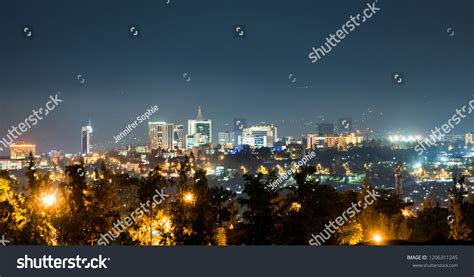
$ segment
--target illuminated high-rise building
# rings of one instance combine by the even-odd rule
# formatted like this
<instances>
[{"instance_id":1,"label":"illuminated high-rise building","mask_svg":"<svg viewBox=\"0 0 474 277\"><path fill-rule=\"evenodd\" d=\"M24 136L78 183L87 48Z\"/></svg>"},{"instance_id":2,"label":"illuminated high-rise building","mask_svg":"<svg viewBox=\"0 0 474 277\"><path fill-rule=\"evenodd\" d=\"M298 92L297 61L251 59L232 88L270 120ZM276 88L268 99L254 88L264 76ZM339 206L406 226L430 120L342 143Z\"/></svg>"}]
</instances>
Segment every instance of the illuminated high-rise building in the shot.
<instances>
[{"instance_id":1,"label":"illuminated high-rise building","mask_svg":"<svg viewBox=\"0 0 474 277\"><path fill-rule=\"evenodd\" d=\"M221 145L222 148L231 148L234 144L234 132L226 131L222 132L219 132L218 135L218 144Z\"/></svg>"},{"instance_id":2,"label":"illuminated high-rise building","mask_svg":"<svg viewBox=\"0 0 474 277\"><path fill-rule=\"evenodd\" d=\"M212 121L209 119L204 119L202 114L201 107L198 107L198 113L196 119L188 120L188 136L198 134L197 141L195 136L193 142L193 146L198 146L206 144L212 143Z\"/></svg>"},{"instance_id":3,"label":"illuminated high-rise building","mask_svg":"<svg viewBox=\"0 0 474 277\"><path fill-rule=\"evenodd\" d=\"M161 122L152 122L148 122L149 132L149 143L150 149L157 149L159 148L167 150L173 149L174 133L175 129L175 125L171 123Z\"/></svg>"},{"instance_id":4,"label":"illuminated high-rise building","mask_svg":"<svg viewBox=\"0 0 474 277\"><path fill-rule=\"evenodd\" d=\"M242 143L254 148L267 147L273 147L274 143L278 141L277 127L273 125L267 125L265 126L252 126L248 128L244 128L242 134Z\"/></svg>"},{"instance_id":5,"label":"illuminated high-rise building","mask_svg":"<svg viewBox=\"0 0 474 277\"><path fill-rule=\"evenodd\" d=\"M29 157L29 156L31 152L34 157L35 153L36 145L30 144L18 143L14 143L9 146L10 148L10 159L14 160L17 159L25 159Z\"/></svg>"},{"instance_id":6,"label":"illuminated high-rise building","mask_svg":"<svg viewBox=\"0 0 474 277\"><path fill-rule=\"evenodd\" d=\"M195 147L199 146L199 142L201 139L201 134L197 133L193 134L190 134L186 135L186 149L191 149L194 147Z\"/></svg>"},{"instance_id":7,"label":"illuminated high-rise building","mask_svg":"<svg viewBox=\"0 0 474 277\"><path fill-rule=\"evenodd\" d=\"M91 125L91 121L89 119L89 122L87 126L83 126L81 130L81 154L85 155L90 153L91 151L91 138L93 130Z\"/></svg>"},{"instance_id":8,"label":"illuminated high-rise building","mask_svg":"<svg viewBox=\"0 0 474 277\"><path fill-rule=\"evenodd\" d=\"M182 150L186 148L186 138L184 128L185 127L181 124L177 124L174 126L173 141L173 145L176 150Z\"/></svg>"}]
</instances>

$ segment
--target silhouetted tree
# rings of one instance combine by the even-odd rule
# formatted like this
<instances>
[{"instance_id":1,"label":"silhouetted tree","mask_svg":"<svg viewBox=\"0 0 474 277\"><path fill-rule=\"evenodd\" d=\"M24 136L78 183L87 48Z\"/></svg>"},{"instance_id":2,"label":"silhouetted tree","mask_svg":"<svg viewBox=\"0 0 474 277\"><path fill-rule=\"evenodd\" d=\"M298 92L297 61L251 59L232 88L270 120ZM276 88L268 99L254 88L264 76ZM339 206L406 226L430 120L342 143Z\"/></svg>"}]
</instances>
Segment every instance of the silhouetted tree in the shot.
<instances>
[{"instance_id":1,"label":"silhouetted tree","mask_svg":"<svg viewBox=\"0 0 474 277\"><path fill-rule=\"evenodd\" d=\"M272 191L266 188L269 184L262 181L263 175L259 174L255 177L248 175L244 176L246 183L243 192L248 198L244 198L242 197L237 200L246 209L243 214L243 222L239 227L244 233L244 235L240 242L245 244L262 245L274 244L276 241L277 235L280 230L277 227L280 220L277 215L278 206L276 204L278 193Z\"/></svg>"}]
</instances>

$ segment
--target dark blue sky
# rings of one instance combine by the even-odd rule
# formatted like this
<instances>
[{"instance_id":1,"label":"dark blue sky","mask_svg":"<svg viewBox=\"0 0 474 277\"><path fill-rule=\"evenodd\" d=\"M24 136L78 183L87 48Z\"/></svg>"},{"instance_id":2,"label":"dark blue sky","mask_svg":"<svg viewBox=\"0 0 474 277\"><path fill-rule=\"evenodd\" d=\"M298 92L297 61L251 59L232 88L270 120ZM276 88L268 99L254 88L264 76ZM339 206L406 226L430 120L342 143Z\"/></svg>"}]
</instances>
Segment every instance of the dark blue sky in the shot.
<instances>
[{"instance_id":1,"label":"dark blue sky","mask_svg":"<svg viewBox=\"0 0 474 277\"><path fill-rule=\"evenodd\" d=\"M350 34L319 62L312 64L308 58L311 48L322 45L329 33L334 33L353 15L362 12L368 2L357 0L336 1L294 0L239 0L171 0L171 4L165 4L166 0L138 1L62 1L21 1L3 1L0 5L0 138L5 136L9 127L20 122L34 110L43 106L50 96L60 91L64 102L45 119L20 138L38 144L39 150L62 149L68 152L78 152L80 147L80 129L91 117L95 131L94 142L104 145L153 104L160 107L154 119L186 124L186 120L195 117L198 104L203 107L204 116L213 119L215 133L224 130L234 117L245 117L250 122L279 122L280 134L298 136L303 133L315 131L314 124L322 114L329 122L348 115L358 121L365 118L370 127L388 131L402 130L423 133L446 122L457 109L473 98L474 55L473 32L474 5L472 0L443 1L439 0L379 0L380 11ZM392 85L391 72L403 72L407 81L404 86ZM465 119L454 132L474 131L472 119ZM128 34L128 25L140 25L142 37L131 39ZM233 25L246 25L247 38L235 38ZM142 125L130 137L146 138L146 126ZM25 24L33 29L33 39L27 39L21 33ZM83 85L76 79L79 73L87 80ZM296 75L296 83L289 82L288 74ZM183 80L183 73L189 73L190 83ZM449 36L447 28L453 28L455 35Z\"/></svg>"}]
</instances>

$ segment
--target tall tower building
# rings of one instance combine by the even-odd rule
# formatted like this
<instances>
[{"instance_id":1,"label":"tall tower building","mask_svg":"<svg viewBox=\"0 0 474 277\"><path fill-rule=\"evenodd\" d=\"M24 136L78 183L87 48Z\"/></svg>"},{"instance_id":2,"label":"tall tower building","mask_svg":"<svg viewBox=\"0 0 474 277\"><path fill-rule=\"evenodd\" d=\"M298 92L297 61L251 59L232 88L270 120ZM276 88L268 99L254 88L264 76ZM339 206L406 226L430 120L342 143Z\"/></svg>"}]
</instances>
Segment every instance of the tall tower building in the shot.
<instances>
[{"instance_id":1,"label":"tall tower building","mask_svg":"<svg viewBox=\"0 0 474 277\"><path fill-rule=\"evenodd\" d=\"M89 122L87 126L83 126L81 130L81 154L86 155L90 153L91 147L91 137L93 130L91 125L91 121L89 119Z\"/></svg>"},{"instance_id":2,"label":"tall tower building","mask_svg":"<svg viewBox=\"0 0 474 277\"><path fill-rule=\"evenodd\" d=\"M198 107L198 113L196 119L194 119L188 120L188 136L193 135L199 134L198 136L194 136L198 138L199 139L195 140L194 139L193 145L194 147L206 144L212 143L212 121L209 119L204 119L203 115L202 114L201 107Z\"/></svg>"},{"instance_id":3,"label":"tall tower building","mask_svg":"<svg viewBox=\"0 0 474 277\"><path fill-rule=\"evenodd\" d=\"M148 122L149 132L149 143L150 149L155 149L159 148L167 150L173 149L173 144L175 127L173 123L159 122Z\"/></svg>"}]
</instances>

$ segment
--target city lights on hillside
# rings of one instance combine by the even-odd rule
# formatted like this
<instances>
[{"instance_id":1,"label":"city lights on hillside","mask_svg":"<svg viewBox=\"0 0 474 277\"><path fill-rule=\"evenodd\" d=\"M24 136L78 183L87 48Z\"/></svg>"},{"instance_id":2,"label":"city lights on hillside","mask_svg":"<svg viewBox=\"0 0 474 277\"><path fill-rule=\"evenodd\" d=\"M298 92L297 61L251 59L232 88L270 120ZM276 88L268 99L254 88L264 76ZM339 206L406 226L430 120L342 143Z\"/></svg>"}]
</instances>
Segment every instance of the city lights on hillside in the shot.
<instances>
[{"instance_id":1,"label":"city lights on hillside","mask_svg":"<svg viewBox=\"0 0 474 277\"><path fill-rule=\"evenodd\" d=\"M413 136L414 135L406 136L394 135L396 136L389 136L389 141L392 142L414 142L419 141L423 139L422 136L417 135Z\"/></svg>"}]
</instances>

